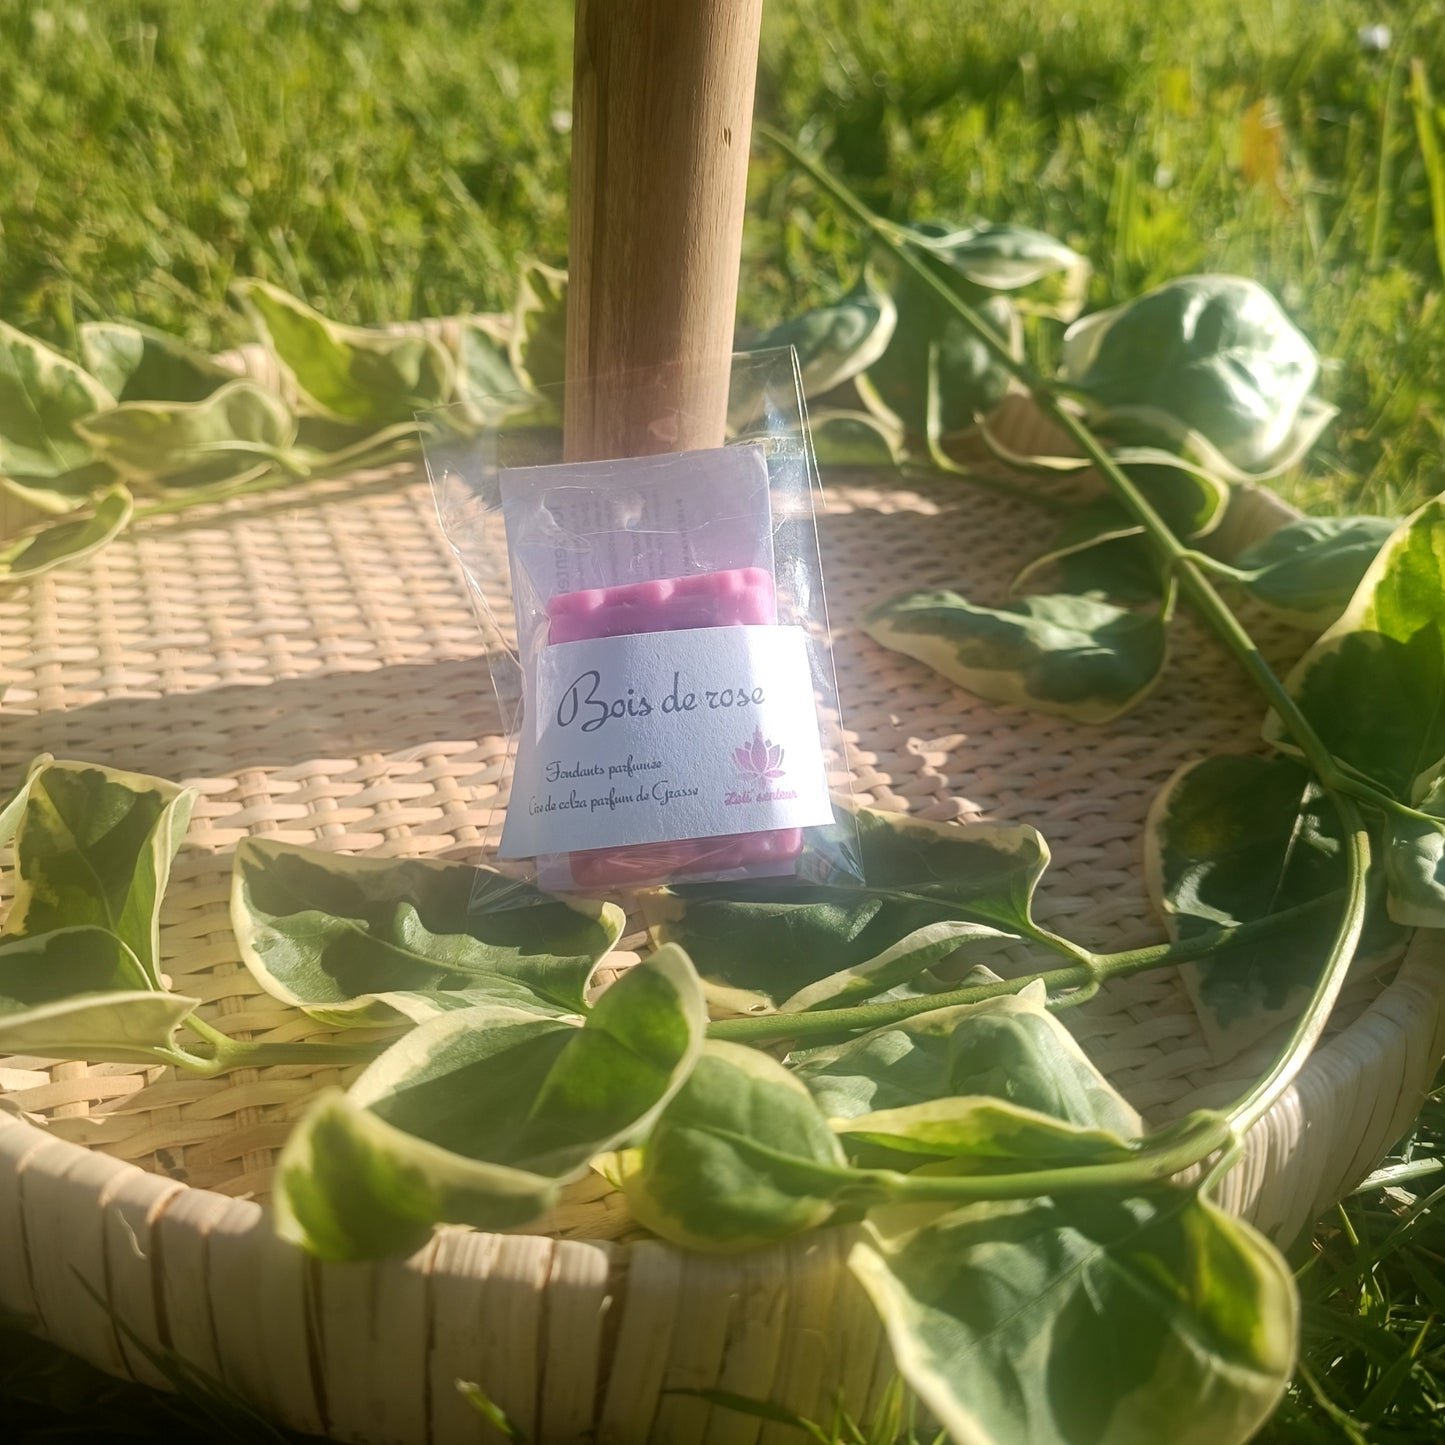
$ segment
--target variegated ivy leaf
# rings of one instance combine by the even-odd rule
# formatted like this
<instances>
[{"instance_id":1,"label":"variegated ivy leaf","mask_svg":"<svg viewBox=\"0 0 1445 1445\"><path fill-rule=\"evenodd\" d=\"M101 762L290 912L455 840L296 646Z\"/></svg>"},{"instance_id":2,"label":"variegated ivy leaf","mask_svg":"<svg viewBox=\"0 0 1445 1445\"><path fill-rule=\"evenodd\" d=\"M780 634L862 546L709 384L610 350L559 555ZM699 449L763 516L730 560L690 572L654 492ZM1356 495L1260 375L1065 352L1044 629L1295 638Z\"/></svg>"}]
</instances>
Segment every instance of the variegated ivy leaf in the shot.
<instances>
[{"instance_id":1,"label":"variegated ivy leaf","mask_svg":"<svg viewBox=\"0 0 1445 1445\"><path fill-rule=\"evenodd\" d=\"M1041 982L1013 995L928 1012L846 1042L791 1055L788 1062L830 1120L847 1120L910 1109L953 1096L995 1099L1082 1129L1102 1131L1128 1141L1143 1133L1140 1117L1085 1055L1066 1028L1048 1012Z\"/></svg>"},{"instance_id":2,"label":"variegated ivy leaf","mask_svg":"<svg viewBox=\"0 0 1445 1445\"><path fill-rule=\"evenodd\" d=\"M524 263L521 269L509 349L510 369L532 390L562 383L566 378L566 325L567 273L534 260Z\"/></svg>"},{"instance_id":3,"label":"variegated ivy leaf","mask_svg":"<svg viewBox=\"0 0 1445 1445\"><path fill-rule=\"evenodd\" d=\"M115 405L112 394L81 366L22 332L0 321L0 473L23 481L59 478L89 464L93 459L90 447L74 428L75 421Z\"/></svg>"},{"instance_id":4,"label":"variegated ivy leaf","mask_svg":"<svg viewBox=\"0 0 1445 1445\"><path fill-rule=\"evenodd\" d=\"M0 493L8 493L32 508L54 515L64 515L83 507L100 492L115 483L115 471L104 461L91 461L70 471L48 478L0 476Z\"/></svg>"},{"instance_id":5,"label":"variegated ivy leaf","mask_svg":"<svg viewBox=\"0 0 1445 1445\"><path fill-rule=\"evenodd\" d=\"M1055 568L1058 581L1069 594L1094 593L1123 604L1145 603L1159 597L1163 589L1165 571L1139 525L1134 524L1120 505L1109 499L1098 499L1066 515L1047 550L1024 565L1011 584L1011 592L1023 591L1049 568Z\"/></svg>"},{"instance_id":6,"label":"variegated ivy leaf","mask_svg":"<svg viewBox=\"0 0 1445 1445\"><path fill-rule=\"evenodd\" d=\"M810 310L759 335L742 350L761 351L791 346L796 348L804 395L808 398L820 397L872 365L883 353L893 336L898 317L893 299L866 279L835 304Z\"/></svg>"},{"instance_id":7,"label":"variegated ivy leaf","mask_svg":"<svg viewBox=\"0 0 1445 1445\"><path fill-rule=\"evenodd\" d=\"M511 365L508 350L512 327L508 318L506 326L494 318L479 316L466 318L461 323L456 381L456 397L481 424L494 424L518 408L522 382Z\"/></svg>"},{"instance_id":8,"label":"variegated ivy leaf","mask_svg":"<svg viewBox=\"0 0 1445 1445\"><path fill-rule=\"evenodd\" d=\"M125 529L133 514L133 501L127 487L115 485L100 497L89 516L52 523L38 531L32 531L8 543L0 543L0 585L28 580L49 570L81 559L105 546Z\"/></svg>"},{"instance_id":9,"label":"variegated ivy leaf","mask_svg":"<svg viewBox=\"0 0 1445 1445\"><path fill-rule=\"evenodd\" d=\"M1390 916L1398 923L1412 927L1445 928L1445 831L1424 821L1392 817L1384 857L1385 871L1388 885ZM1445 778L1437 777L1415 803L1417 809L1445 825Z\"/></svg>"},{"instance_id":10,"label":"variegated ivy leaf","mask_svg":"<svg viewBox=\"0 0 1445 1445\"><path fill-rule=\"evenodd\" d=\"M1253 281L1231 276L1210 275L1179 278L1127 303L1076 322L1065 334L1061 359L1064 384L1087 402L1098 425L1115 430L1128 422L1181 443L1199 436L1236 475L1274 475L1298 459L1334 412L1309 397L1318 373L1318 357L1269 293ZM1209 466L1210 456L1195 456Z\"/></svg>"},{"instance_id":11,"label":"variegated ivy leaf","mask_svg":"<svg viewBox=\"0 0 1445 1445\"><path fill-rule=\"evenodd\" d=\"M296 436L296 421L279 398L250 381L234 380L197 402L140 401L121 404L77 424L77 430L122 477L138 482L161 482L168 486L202 486L234 481L239 477L287 460Z\"/></svg>"},{"instance_id":12,"label":"variegated ivy leaf","mask_svg":"<svg viewBox=\"0 0 1445 1445\"><path fill-rule=\"evenodd\" d=\"M870 1224L849 1260L885 1322L895 1362L906 1380L960 1445L1161 1445L1221 1445L1246 1441L1273 1410L1290 1379L1297 1349L1298 1303L1289 1266L1261 1236L1190 1191L1159 1189L1130 1198L1099 1191L967 1206L918 1228L892 1230Z\"/></svg>"},{"instance_id":13,"label":"variegated ivy leaf","mask_svg":"<svg viewBox=\"0 0 1445 1445\"><path fill-rule=\"evenodd\" d=\"M1371 778L1403 801L1419 796L1434 781L1445 758L1445 611L1440 600L1445 591L1445 499L1435 498L1398 525L1370 565L1343 614L1304 655L1285 679L1290 692L1330 752L1348 766ZM1293 750L1278 716L1272 712L1265 722L1265 737L1276 746Z\"/></svg>"},{"instance_id":14,"label":"variegated ivy leaf","mask_svg":"<svg viewBox=\"0 0 1445 1445\"><path fill-rule=\"evenodd\" d=\"M984 1096L954 1095L861 1115L833 1124L849 1149L865 1146L907 1159L897 1162L910 1169L925 1161L929 1174L1000 1174L1127 1162L1137 1151L1111 1131L1076 1127L1042 1113Z\"/></svg>"},{"instance_id":15,"label":"variegated ivy leaf","mask_svg":"<svg viewBox=\"0 0 1445 1445\"><path fill-rule=\"evenodd\" d=\"M1151 612L1132 612L1091 596L1061 595L1030 596L997 608L975 605L954 591L939 589L902 594L869 610L861 627L876 642L927 664L943 676L979 696L1093 723L1108 722L1129 710L1155 686L1166 662L1170 598Z\"/></svg>"},{"instance_id":16,"label":"variegated ivy leaf","mask_svg":"<svg viewBox=\"0 0 1445 1445\"><path fill-rule=\"evenodd\" d=\"M833 1197L851 1181L842 1149L805 1088L781 1065L756 1049L710 1040L690 1075L639 1149L625 1153L618 1162L622 1187L635 1218L662 1238L691 1249L713 1252L740 1251L776 1242L826 1222L833 1212Z\"/></svg>"},{"instance_id":17,"label":"variegated ivy leaf","mask_svg":"<svg viewBox=\"0 0 1445 1445\"><path fill-rule=\"evenodd\" d=\"M1298 626L1317 631L1329 626L1341 615L1372 562L1395 529L1396 520L1381 516L1307 518L1284 526L1232 559L1250 593L1275 615Z\"/></svg>"},{"instance_id":18,"label":"variegated ivy leaf","mask_svg":"<svg viewBox=\"0 0 1445 1445\"><path fill-rule=\"evenodd\" d=\"M1398 526L1367 570L1344 614L1307 652L1286 679L1291 691L1333 755L1408 799L1436 771L1445 753L1445 616L1438 602L1445 585L1445 499L1435 498ZM1266 738L1283 746L1287 739L1279 719L1272 713L1266 723Z\"/></svg>"},{"instance_id":19,"label":"variegated ivy leaf","mask_svg":"<svg viewBox=\"0 0 1445 1445\"><path fill-rule=\"evenodd\" d=\"M1196 429L1183 427L1166 414L1146 408L1111 414L1107 424L1122 439L1127 439L1136 431L1144 438L1166 437L1182 456L1229 482L1258 484L1290 471L1300 464L1338 413L1337 408L1312 395L1305 398L1282 449L1263 462L1253 466L1240 464L1215 445L1206 434Z\"/></svg>"},{"instance_id":20,"label":"variegated ivy leaf","mask_svg":"<svg viewBox=\"0 0 1445 1445\"><path fill-rule=\"evenodd\" d=\"M578 898L554 899L495 871L439 860L354 858L261 839L246 839L237 847L233 872L231 915L243 960L266 992L334 1025L363 1024L394 1020L397 1012L413 1019L482 1001L559 1014L583 1013L592 973L621 935L626 915L614 904Z\"/></svg>"},{"instance_id":21,"label":"variegated ivy leaf","mask_svg":"<svg viewBox=\"0 0 1445 1445\"><path fill-rule=\"evenodd\" d=\"M943 434L972 426L976 417L991 410L1007 391L1011 376L959 318L948 311L935 292L910 272L904 272L896 285L897 324L886 350L854 382L867 406L886 420L896 420L910 435L928 435L931 420ZM1018 355L1022 353L1022 329L1016 310L1007 298L973 293L966 297ZM930 383L938 395L930 417Z\"/></svg>"},{"instance_id":22,"label":"variegated ivy leaf","mask_svg":"<svg viewBox=\"0 0 1445 1445\"><path fill-rule=\"evenodd\" d=\"M114 933L103 927L75 926L27 937L0 937L0 1055L37 1055L44 1058L157 1064L174 1045L174 1032L199 1004L197 1000L160 991L129 947Z\"/></svg>"},{"instance_id":23,"label":"variegated ivy leaf","mask_svg":"<svg viewBox=\"0 0 1445 1445\"><path fill-rule=\"evenodd\" d=\"M1146 874L1151 898L1177 938L1187 938L1336 895L1338 901L1261 938L1223 947L1204 959L1180 967L1215 1057L1233 1057L1299 1011L1317 982L1344 907L1346 870L1340 826L1333 806L1305 769L1286 758L1227 755L1208 758L1179 770L1156 798L1146 828ZM1372 916L1361 944L1362 957L1378 957L1400 941L1400 931Z\"/></svg>"},{"instance_id":24,"label":"variegated ivy leaf","mask_svg":"<svg viewBox=\"0 0 1445 1445\"><path fill-rule=\"evenodd\" d=\"M986 291L1027 292L1019 298L1020 307L1036 314L1071 322L1082 307L1091 270L1090 262L1054 237L1026 227L986 222L953 231L936 224L907 229L905 233L919 249L941 262L967 285Z\"/></svg>"},{"instance_id":25,"label":"variegated ivy leaf","mask_svg":"<svg viewBox=\"0 0 1445 1445\"><path fill-rule=\"evenodd\" d=\"M159 909L173 860L187 829L195 793L158 779L81 762L45 760L30 776L14 837L15 865L14 897L2 937L32 937L56 930L89 925L112 932L132 951L152 988L163 988L159 970Z\"/></svg>"},{"instance_id":26,"label":"variegated ivy leaf","mask_svg":"<svg viewBox=\"0 0 1445 1445\"><path fill-rule=\"evenodd\" d=\"M50 754L42 754L33 760L18 788L0 807L0 847L9 842L15 833L26 808L35 779L41 771L55 761Z\"/></svg>"},{"instance_id":27,"label":"variegated ivy leaf","mask_svg":"<svg viewBox=\"0 0 1445 1445\"><path fill-rule=\"evenodd\" d=\"M243 308L294 381L308 409L321 416L378 427L411 421L415 412L450 400L456 369L451 355L439 341L427 336L391 333L333 322L280 288L259 280L245 280L235 286Z\"/></svg>"},{"instance_id":28,"label":"variegated ivy leaf","mask_svg":"<svg viewBox=\"0 0 1445 1445\"><path fill-rule=\"evenodd\" d=\"M120 402L147 401L201 401L235 376L212 358L186 345L180 339L139 323L91 322L79 327L79 349L86 367Z\"/></svg>"},{"instance_id":29,"label":"variegated ivy leaf","mask_svg":"<svg viewBox=\"0 0 1445 1445\"><path fill-rule=\"evenodd\" d=\"M858 380L858 390L870 407L895 418L914 435L946 434L966 428L997 405L1011 385L1008 372L927 284L910 271L899 269L894 286L898 317L893 339L883 354ZM1022 227L983 224L962 230L935 223L922 223L904 230L937 277L992 325L1016 356L1022 356L1021 308L1056 315L1076 315L1089 268L1086 261L1054 239ZM1022 287L1038 292L1030 301L1019 296Z\"/></svg>"},{"instance_id":30,"label":"variegated ivy leaf","mask_svg":"<svg viewBox=\"0 0 1445 1445\"><path fill-rule=\"evenodd\" d=\"M841 467L892 468L898 464L904 454L904 438L897 422L864 412L819 408L810 413L810 427L815 457L819 467Z\"/></svg>"},{"instance_id":31,"label":"variegated ivy leaf","mask_svg":"<svg viewBox=\"0 0 1445 1445\"><path fill-rule=\"evenodd\" d=\"M1097 591L1122 602L1143 602L1159 597L1163 586L1163 570L1143 532L1120 503L1111 498L1099 498L1067 516L1048 551L1025 566L1011 585L1016 591L1045 567L1056 566L1067 590L1072 593ZM1156 449L1134 448L1122 451L1115 459L1173 532L1182 539L1196 539L1216 530L1223 517L1230 493L1224 483L1206 471Z\"/></svg>"},{"instance_id":32,"label":"variegated ivy leaf","mask_svg":"<svg viewBox=\"0 0 1445 1445\"><path fill-rule=\"evenodd\" d=\"M334 1090L320 1097L293 1132L278 1164L276 1206L280 1234L325 1259L361 1259L408 1252L422 1243L435 1223L457 1223L492 1229L519 1226L547 1211L563 1182L584 1172L593 1156L628 1145L647 1130L691 1073L701 1051L706 1014L694 972L682 951L669 948L629 970L600 1000L582 1025L497 1005L434 1017L404 1037L364 1072L347 1095Z\"/></svg>"},{"instance_id":33,"label":"variegated ivy leaf","mask_svg":"<svg viewBox=\"0 0 1445 1445\"><path fill-rule=\"evenodd\" d=\"M929 971L963 950L1011 936L1040 936L1031 914L1032 895L1050 857L1043 839L1033 828L975 824L964 827L859 809L856 814L864 887L759 880L679 887L646 895L643 902L654 942L681 944L696 963L711 1001L740 1013L839 1007L907 986L922 994L944 987Z\"/></svg>"}]
</instances>

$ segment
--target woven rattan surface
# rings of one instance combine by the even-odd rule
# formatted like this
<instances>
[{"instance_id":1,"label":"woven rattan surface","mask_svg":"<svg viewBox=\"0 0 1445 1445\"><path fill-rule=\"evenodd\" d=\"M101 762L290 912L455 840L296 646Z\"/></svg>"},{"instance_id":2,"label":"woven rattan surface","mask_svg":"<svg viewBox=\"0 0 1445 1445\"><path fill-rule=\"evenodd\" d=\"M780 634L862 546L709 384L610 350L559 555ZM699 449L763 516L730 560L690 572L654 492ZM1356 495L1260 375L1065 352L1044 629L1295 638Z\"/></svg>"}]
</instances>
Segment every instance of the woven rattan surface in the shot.
<instances>
[{"instance_id":1,"label":"woven rattan surface","mask_svg":"<svg viewBox=\"0 0 1445 1445\"><path fill-rule=\"evenodd\" d=\"M405 468L151 521L89 561L0 596L0 787L41 750L162 775L197 786L201 798L162 913L164 966L178 991L201 998L218 1027L251 1038L297 1039L322 1030L260 992L239 962L226 908L232 846L250 833L372 856L481 857L496 824L504 749L477 626L418 469ZM534 1310L571 1359L557 1319L600 1319L618 1255L446 1231L419 1265L357 1277L327 1267L303 1289L303 1265L280 1254L253 1203L229 1205L215 1194L264 1199L279 1146L312 1092L341 1076L292 1066L201 1081L129 1066L0 1059L0 1102L41 1128L0 1121L0 1232L11 1209L17 1235L0 1242L0 1305L31 1304L51 1334L112 1368L147 1368L81 1297L69 1316L70 1275L47 1282L36 1239L63 1197L110 1203L92 1259L108 1290L121 1292L149 1231L169 1240L164 1288L149 1273L144 1317L165 1341L188 1340L187 1320L204 1315L202 1364L250 1389L293 1421L359 1439L451 1438L447 1370L434 1345L449 1309L471 1320L469 1341L541 1414L546 1359L486 1334L464 1285L511 1290L509 1310ZM1179 764L1214 750L1257 748L1261 707L1230 661L1190 616L1175 623L1172 662L1159 688L1127 719L1094 729L976 700L866 638L852 624L869 603L900 587L955 582L974 599L999 599L1050 523L1030 505L956 480L832 479L820 531L855 788L862 801L938 820L1032 822L1054 849L1038 903L1039 918L1102 951L1158 940L1141 881L1141 828L1152 795ZM848 1325L860 1307L854 1286L834 1299L838 1243L828 1236L779 1262L689 1260L648 1244L628 1253L629 1291L661 1289L667 1307L587 1326L579 1398L536 1425L540 1438L570 1439L601 1410L615 1438L692 1438L658 1399L666 1356L671 1379L758 1387L740 1362L753 1349L769 1382L791 1372L815 1390L843 1366L883 1380L875 1324ZM1271 1143L1235 1175L1235 1201L1288 1231L1349 1174L1363 1172L1409 1117L1439 1046L1433 985L1377 978L1354 987L1342 1021L1371 1008L1271 1122ZM1068 1021L1119 1087L1153 1120L1240 1094L1271 1057L1270 1042L1222 1066L1213 1062L1180 981L1169 970L1114 983ZM416 1371L442 1391L386 1407L426 1428L377 1425L378 1397L327 1406L327 1320L350 1308L386 1320L387 1339L432 1339ZM251 1280L266 1282L250 1327L273 1336L281 1326L261 1308L307 1290L305 1367L241 1341L229 1360L225 1335L238 1319L208 1306L221 1280ZM669 1335L678 1300L710 1289L719 1299L790 1298L790 1355L767 1333ZM627 1220L598 1182L555 1225L573 1237L617 1237ZM333 1362L353 1380L381 1339L378 1325ZM826 1372L806 1342L840 1309ZM1266 648L1284 661L1301 636L1261 626ZM155 1179L115 1172L97 1153L139 1165ZM548 1390L567 1390L571 1362L558 1359ZM1346 1131L1325 1140L1310 1102ZM27 1283L3 1275L28 1246ZM1360 1118L1341 1122L1337 1083Z\"/></svg>"},{"instance_id":2,"label":"woven rattan surface","mask_svg":"<svg viewBox=\"0 0 1445 1445\"><path fill-rule=\"evenodd\" d=\"M230 848L247 833L374 856L440 855L479 859L496 816L504 743L463 581L437 526L424 480L408 471L207 515L158 520L112 546L86 568L50 574L25 591L0 596L0 667L10 680L0 741L0 769L11 780L39 750L167 776L200 787L202 797L162 915L165 965L177 990L205 1000L220 1027L254 1037L292 1038L316 1032L295 1010L264 997L238 962L226 908ZM952 480L900 488L832 482L820 532L855 787L865 802L938 820L1032 822L1054 850L1038 907L1043 920L1104 951L1158 940L1141 881L1141 827L1151 797L1176 766L1212 750L1256 747L1262 707L1231 661L1189 616L1176 624L1173 662L1158 690L1127 718L1100 729L977 700L866 638L851 625L869 603L904 586L957 583L969 597L1000 599L1049 521L1038 509ZM230 1192L260 1192L290 1119L319 1081L297 1068L197 1082L126 1067L17 1062L3 1078L15 1106L50 1118L56 1133L198 1185ZM1179 979L1167 970L1114 984L1070 1022L1135 1105L1155 1116L1229 1097L1259 1073L1267 1047L1215 1068ZM1285 656L1300 634L1266 628L1266 643Z\"/></svg>"}]
</instances>

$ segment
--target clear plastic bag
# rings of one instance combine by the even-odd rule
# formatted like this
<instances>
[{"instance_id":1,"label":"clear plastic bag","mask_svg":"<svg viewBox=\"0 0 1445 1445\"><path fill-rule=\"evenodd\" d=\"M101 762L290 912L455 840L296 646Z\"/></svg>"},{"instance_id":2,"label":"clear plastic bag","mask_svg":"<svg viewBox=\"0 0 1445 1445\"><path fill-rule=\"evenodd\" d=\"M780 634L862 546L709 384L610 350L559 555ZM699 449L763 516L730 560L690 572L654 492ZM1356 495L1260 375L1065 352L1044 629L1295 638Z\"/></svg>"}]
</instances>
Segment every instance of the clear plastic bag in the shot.
<instances>
[{"instance_id":1,"label":"clear plastic bag","mask_svg":"<svg viewBox=\"0 0 1445 1445\"><path fill-rule=\"evenodd\" d=\"M852 811L831 801L849 780L814 521L819 488L792 348L742 355L681 387L676 373L606 379L607 404L626 409L652 443L685 445L689 421L667 398L728 388L728 434L724 444L602 460L564 461L560 423L567 401L563 386L460 404L422 416L426 457L443 532L459 559L487 639L492 678L508 737L509 802L498 849L502 865L550 891L602 892L671 883L777 877L819 882L862 878Z\"/></svg>"}]
</instances>

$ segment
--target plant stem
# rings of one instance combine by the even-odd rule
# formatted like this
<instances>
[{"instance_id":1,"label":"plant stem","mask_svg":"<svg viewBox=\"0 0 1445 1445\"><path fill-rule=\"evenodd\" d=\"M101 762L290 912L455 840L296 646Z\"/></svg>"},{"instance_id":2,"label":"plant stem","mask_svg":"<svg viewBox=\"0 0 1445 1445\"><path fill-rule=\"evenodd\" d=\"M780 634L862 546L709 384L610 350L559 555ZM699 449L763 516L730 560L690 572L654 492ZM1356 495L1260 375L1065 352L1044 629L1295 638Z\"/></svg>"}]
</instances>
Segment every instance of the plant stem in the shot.
<instances>
[{"instance_id":1,"label":"plant stem","mask_svg":"<svg viewBox=\"0 0 1445 1445\"><path fill-rule=\"evenodd\" d=\"M1062 404L1055 388L1025 360L1016 359L1003 338L916 255L901 229L877 216L840 181L784 135L762 122L754 130L782 150L837 202L863 224L906 267L967 325L996 361L1028 388L1040 410L1065 431L1100 472L1125 508L1144 531L1165 564L1178 576L1182 591L1248 673L1327 790L1349 796L1384 811L1445 831L1445 824L1405 805L1374 783L1340 766L1226 603L1193 559L1192 549L1183 544L1083 420Z\"/></svg>"},{"instance_id":2,"label":"plant stem","mask_svg":"<svg viewBox=\"0 0 1445 1445\"><path fill-rule=\"evenodd\" d=\"M1229 1122L1221 1115L1200 1113L1191 1120L1191 1128L1181 1133L1170 1132L1168 1143L1153 1148L1146 1143L1134 1157L1016 1174L935 1176L880 1170L861 1171L860 1187L865 1194L872 1186L887 1203L967 1202L1013 1199L1102 1190L1131 1190L1171 1178L1230 1142Z\"/></svg>"},{"instance_id":3,"label":"plant stem","mask_svg":"<svg viewBox=\"0 0 1445 1445\"><path fill-rule=\"evenodd\" d=\"M386 1046L385 1042L355 1043L320 1041L249 1041L232 1039L193 1014L185 1022L185 1026L202 1038L205 1054L182 1049L172 1061L178 1066L203 1077L210 1077L238 1068L277 1065L326 1065L337 1067L369 1062Z\"/></svg>"},{"instance_id":4,"label":"plant stem","mask_svg":"<svg viewBox=\"0 0 1445 1445\"><path fill-rule=\"evenodd\" d=\"M878 238L886 248L964 322L995 359L1029 389L1040 409L1077 443L1148 538L1189 599L1240 664L1278 716L1285 731L1335 801L1346 836L1347 877L1346 903L1321 977L1286 1046L1270 1070L1230 1112L1225 1137L1186 1163L1196 1163L1222 1144L1236 1145L1269 1110L1297 1075L1323 1031L1343 983L1363 928L1371 846L1357 803L1365 803L1395 815L1427 820L1442 831L1445 825L1404 804L1353 767L1337 761L1195 559L1082 419L1062 404L1056 390L1025 361L1016 360L1003 339L914 253L904 232L877 217L840 182L790 140L769 126L756 127ZM1040 1176L1034 1176L1035 1193L1049 1188Z\"/></svg>"},{"instance_id":5,"label":"plant stem","mask_svg":"<svg viewBox=\"0 0 1445 1445\"><path fill-rule=\"evenodd\" d=\"M813 1011L718 1020L709 1024L708 1037L748 1044L856 1034L891 1025L930 1011L1016 994L1040 980L1049 992L1087 988L1117 978L1198 959L1220 949L1249 942L1304 920L1341 897L1333 893L1265 917L1176 941L1108 954L1086 954L1086 961L996 982L973 985L920 998Z\"/></svg>"}]
</instances>

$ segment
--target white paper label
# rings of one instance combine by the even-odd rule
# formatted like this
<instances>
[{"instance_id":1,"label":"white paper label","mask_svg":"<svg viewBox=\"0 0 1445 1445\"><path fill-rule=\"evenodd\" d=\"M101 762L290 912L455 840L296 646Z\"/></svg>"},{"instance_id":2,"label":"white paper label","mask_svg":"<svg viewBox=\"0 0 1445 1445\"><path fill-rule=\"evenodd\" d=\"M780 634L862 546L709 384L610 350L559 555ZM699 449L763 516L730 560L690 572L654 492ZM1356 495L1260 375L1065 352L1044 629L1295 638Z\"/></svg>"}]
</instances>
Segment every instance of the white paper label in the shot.
<instances>
[{"instance_id":1,"label":"white paper label","mask_svg":"<svg viewBox=\"0 0 1445 1445\"><path fill-rule=\"evenodd\" d=\"M550 645L537 658L532 731L519 754L499 852L505 859L833 823L803 629L791 626L740 626L637 634Z\"/></svg>"}]
</instances>

